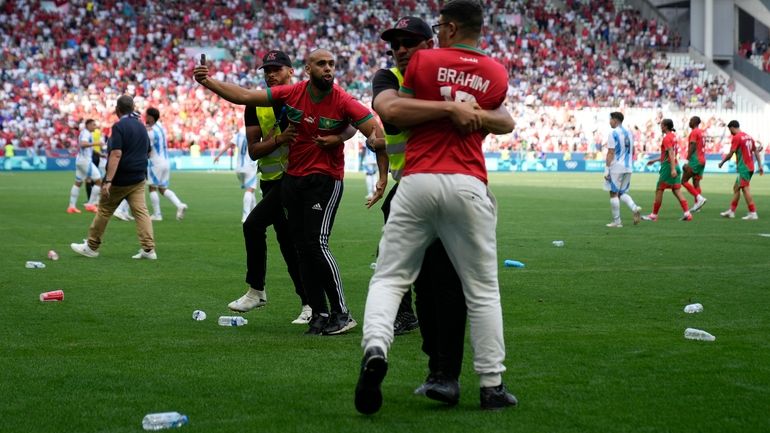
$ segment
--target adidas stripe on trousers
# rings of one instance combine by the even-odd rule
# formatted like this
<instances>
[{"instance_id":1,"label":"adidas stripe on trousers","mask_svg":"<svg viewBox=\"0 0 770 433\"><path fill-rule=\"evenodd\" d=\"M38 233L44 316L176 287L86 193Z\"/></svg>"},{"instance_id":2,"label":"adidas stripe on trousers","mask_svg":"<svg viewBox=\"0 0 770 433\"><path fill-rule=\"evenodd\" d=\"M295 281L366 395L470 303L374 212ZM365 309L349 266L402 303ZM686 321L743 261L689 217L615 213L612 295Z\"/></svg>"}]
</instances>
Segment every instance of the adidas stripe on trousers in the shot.
<instances>
[{"instance_id":1,"label":"adidas stripe on trousers","mask_svg":"<svg viewBox=\"0 0 770 433\"><path fill-rule=\"evenodd\" d=\"M293 242L299 256L302 281L309 302L314 314L331 312L348 313L339 268L335 259L329 248L328 242L343 190L343 182L325 174L312 174L304 176L293 176L285 174L283 178L282 191L282 203L287 212L289 228Z\"/></svg>"}]
</instances>

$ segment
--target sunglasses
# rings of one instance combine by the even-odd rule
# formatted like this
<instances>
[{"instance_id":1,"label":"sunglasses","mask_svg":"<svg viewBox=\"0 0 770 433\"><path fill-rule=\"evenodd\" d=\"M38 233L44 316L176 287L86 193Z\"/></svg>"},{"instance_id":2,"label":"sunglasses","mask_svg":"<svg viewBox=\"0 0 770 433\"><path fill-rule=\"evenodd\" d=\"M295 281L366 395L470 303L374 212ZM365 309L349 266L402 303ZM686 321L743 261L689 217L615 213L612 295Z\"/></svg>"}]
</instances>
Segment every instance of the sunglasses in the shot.
<instances>
[{"instance_id":1,"label":"sunglasses","mask_svg":"<svg viewBox=\"0 0 770 433\"><path fill-rule=\"evenodd\" d=\"M413 48L420 44L424 39L418 38L402 38L398 39L390 40L390 47L393 51L397 51L402 46L408 49Z\"/></svg>"}]
</instances>

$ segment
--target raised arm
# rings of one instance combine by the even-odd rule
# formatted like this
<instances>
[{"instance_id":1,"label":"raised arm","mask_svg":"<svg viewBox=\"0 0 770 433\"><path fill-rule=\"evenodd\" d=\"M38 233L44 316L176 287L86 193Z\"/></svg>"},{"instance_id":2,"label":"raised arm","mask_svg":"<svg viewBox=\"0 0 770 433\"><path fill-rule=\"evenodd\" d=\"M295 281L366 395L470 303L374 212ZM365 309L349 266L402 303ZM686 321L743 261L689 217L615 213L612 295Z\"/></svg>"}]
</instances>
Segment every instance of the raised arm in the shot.
<instances>
[{"instance_id":1,"label":"raised arm","mask_svg":"<svg viewBox=\"0 0 770 433\"><path fill-rule=\"evenodd\" d=\"M251 89L247 89L234 84L227 83L214 79L208 75L208 70L207 66L201 65L197 65L194 70L194 77L196 81L222 98L232 103L241 105L258 106L271 106L271 101L267 90Z\"/></svg>"}]
</instances>

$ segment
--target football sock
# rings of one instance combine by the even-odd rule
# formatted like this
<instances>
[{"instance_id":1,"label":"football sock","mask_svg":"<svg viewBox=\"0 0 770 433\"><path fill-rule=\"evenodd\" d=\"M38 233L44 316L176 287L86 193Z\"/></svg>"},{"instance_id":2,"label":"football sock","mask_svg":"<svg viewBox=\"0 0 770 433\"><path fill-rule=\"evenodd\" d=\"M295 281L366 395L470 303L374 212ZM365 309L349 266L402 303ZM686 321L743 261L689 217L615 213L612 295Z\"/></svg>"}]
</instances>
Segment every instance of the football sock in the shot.
<instances>
[{"instance_id":1,"label":"football sock","mask_svg":"<svg viewBox=\"0 0 770 433\"><path fill-rule=\"evenodd\" d=\"M89 203L96 205L99 201L100 197L101 186L95 184L92 188L91 195L89 201Z\"/></svg>"},{"instance_id":2,"label":"football sock","mask_svg":"<svg viewBox=\"0 0 770 433\"><path fill-rule=\"evenodd\" d=\"M681 200L680 203L680 205L684 212L687 213L689 212L689 209L687 200Z\"/></svg>"},{"instance_id":3,"label":"football sock","mask_svg":"<svg viewBox=\"0 0 770 433\"><path fill-rule=\"evenodd\" d=\"M734 201L732 201L730 206L730 210L734 212L737 208L738 204L738 201L736 200Z\"/></svg>"},{"instance_id":4,"label":"football sock","mask_svg":"<svg viewBox=\"0 0 770 433\"><path fill-rule=\"evenodd\" d=\"M153 210L153 215L157 216L161 215L160 198L158 191L157 190L155 191L151 191L149 195L150 195L150 199Z\"/></svg>"},{"instance_id":5,"label":"football sock","mask_svg":"<svg viewBox=\"0 0 770 433\"><path fill-rule=\"evenodd\" d=\"M612 217L614 222L619 222L620 220L620 203L619 198L615 197L611 197L610 200Z\"/></svg>"},{"instance_id":6,"label":"football sock","mask_svg":"<svg viewBox=\"0 0 770 433\"><path fill-rule=\"evenodd\" d=\"M698 192L696 188L688 181L689 182L683 182L682 185L690 194L694 196L694 197L698 195Z\"/></svg>"},{"instance_id":7,"label":"football sock","mask_svg":"<svg viewBox=\"0 0 770 433\"><path fill-rule=\"evenodd\" d=\"M655 201L653 205L653 209L652 214L657 215L662 204L662 202L660 201Z\"/></svg>"},{"instance_id":8,"label":"football sock","mask_svg":"<svg viewBox=\"0 0 770 433\"><path fill-rule=\"evenodd\" d=\"M179 209L182 205L181 201L179 199L174 192L169 189L166 189L163 195L167 198Z\"/></svg>"},{"instance_id":9,"label":"football sock","mask_svg":"<svg viewBox=\"0 0 770 433\"><path fill-rule=\"evenodd\" d=\"M69 206L71 207L75 207L79 196L80 188L79 186L73 185L70 192L70 199Z\"/></svg>"},{"instance_id":10,"label":"football sock","mask_svg":"<svg viewBox=\"0 0 770 433\"><path fill-rule=\"evenodd\" d=\"M752 213L756 212L756 208L754 202L752 202L748 204L748 206L749 212L753 212Z\"/></svg>"},{"instance_id":11,"label":"football sock","mask_svg":"<svg viewBox=\"0 0 770 433\"><path fill-rule=\"evenodd\" d=\"M622 194L619 199L624 203L633 211L637 208L637 206L630 195L626 194Z\"/></svg>"}]
</instances>

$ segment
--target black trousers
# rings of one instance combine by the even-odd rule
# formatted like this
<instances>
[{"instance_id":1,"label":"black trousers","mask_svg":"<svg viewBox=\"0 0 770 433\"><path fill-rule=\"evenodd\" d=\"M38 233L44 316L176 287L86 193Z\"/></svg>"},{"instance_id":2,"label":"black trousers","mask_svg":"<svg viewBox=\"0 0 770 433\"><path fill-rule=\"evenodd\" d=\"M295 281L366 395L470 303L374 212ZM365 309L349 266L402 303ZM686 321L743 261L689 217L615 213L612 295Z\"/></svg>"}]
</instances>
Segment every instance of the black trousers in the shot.
<instances>
[{"instance_id":1,"label":"black trousers","mask_svg":"<svg viewBox=\"0 0 770 433\"><path fill-rule=\"evenodd\" d=\"M414 284L416 312L420 325L420 331L423 339L422 350L429 358L429 369L431 373L442 373L454 379L459 378L463 358L467 310L460 280L440 240L436 239L426 250L420 272ZM390 205L399 184L395 184L381 206L386 222L390 211Z\"/></svg>"},{"instance_id":2,"label":"black trousers","mask_svg":"<svg viewBox=\"0 0 770 433\"><path fill-rule=\"evenodd\" d=\"M289 274L295 287L295 291L303 305L307 305L308 301L302 283L298 255L290 236L288 221L284 213L281 198L281 189L282 179L270 181L260 181L260 187L263 197L250 213L243 224L243 232L246 250L247 265L246 282L249 286L258 290L264 290L267 265L267 228L272 225L275 231L277 240Z\"/></svg>"},{"instance_id":3,"label":"black trousers","mask_svg":"<svg viewBox=\"0 0 770 433\"><path fill-rule=\"evenodd\" d=\"M89 178L90 179L87 179L85 183L86 189L86 195L90 201L91 191L94 184L95 184L93 180ZM92 155L92 161L98 169L100 161L100 154L97 152L93 152Z\"/></svg>"},{"instance_id":4,"label":"black trousers","mask_svg":"<svg viewBox=\"0 0 770 433\"><path fill-rule=\"evenodd\" d=\"M291 237L300 259L300 270L307 297L314 314L325 313L348 313L339 268L335 259L329 248L328 242L343 191L343 182L323 174L312 174L304 176L293 176L286 174L283 179L282 190L282 201L287 213Z\"/></svg>"}]
</instances>

